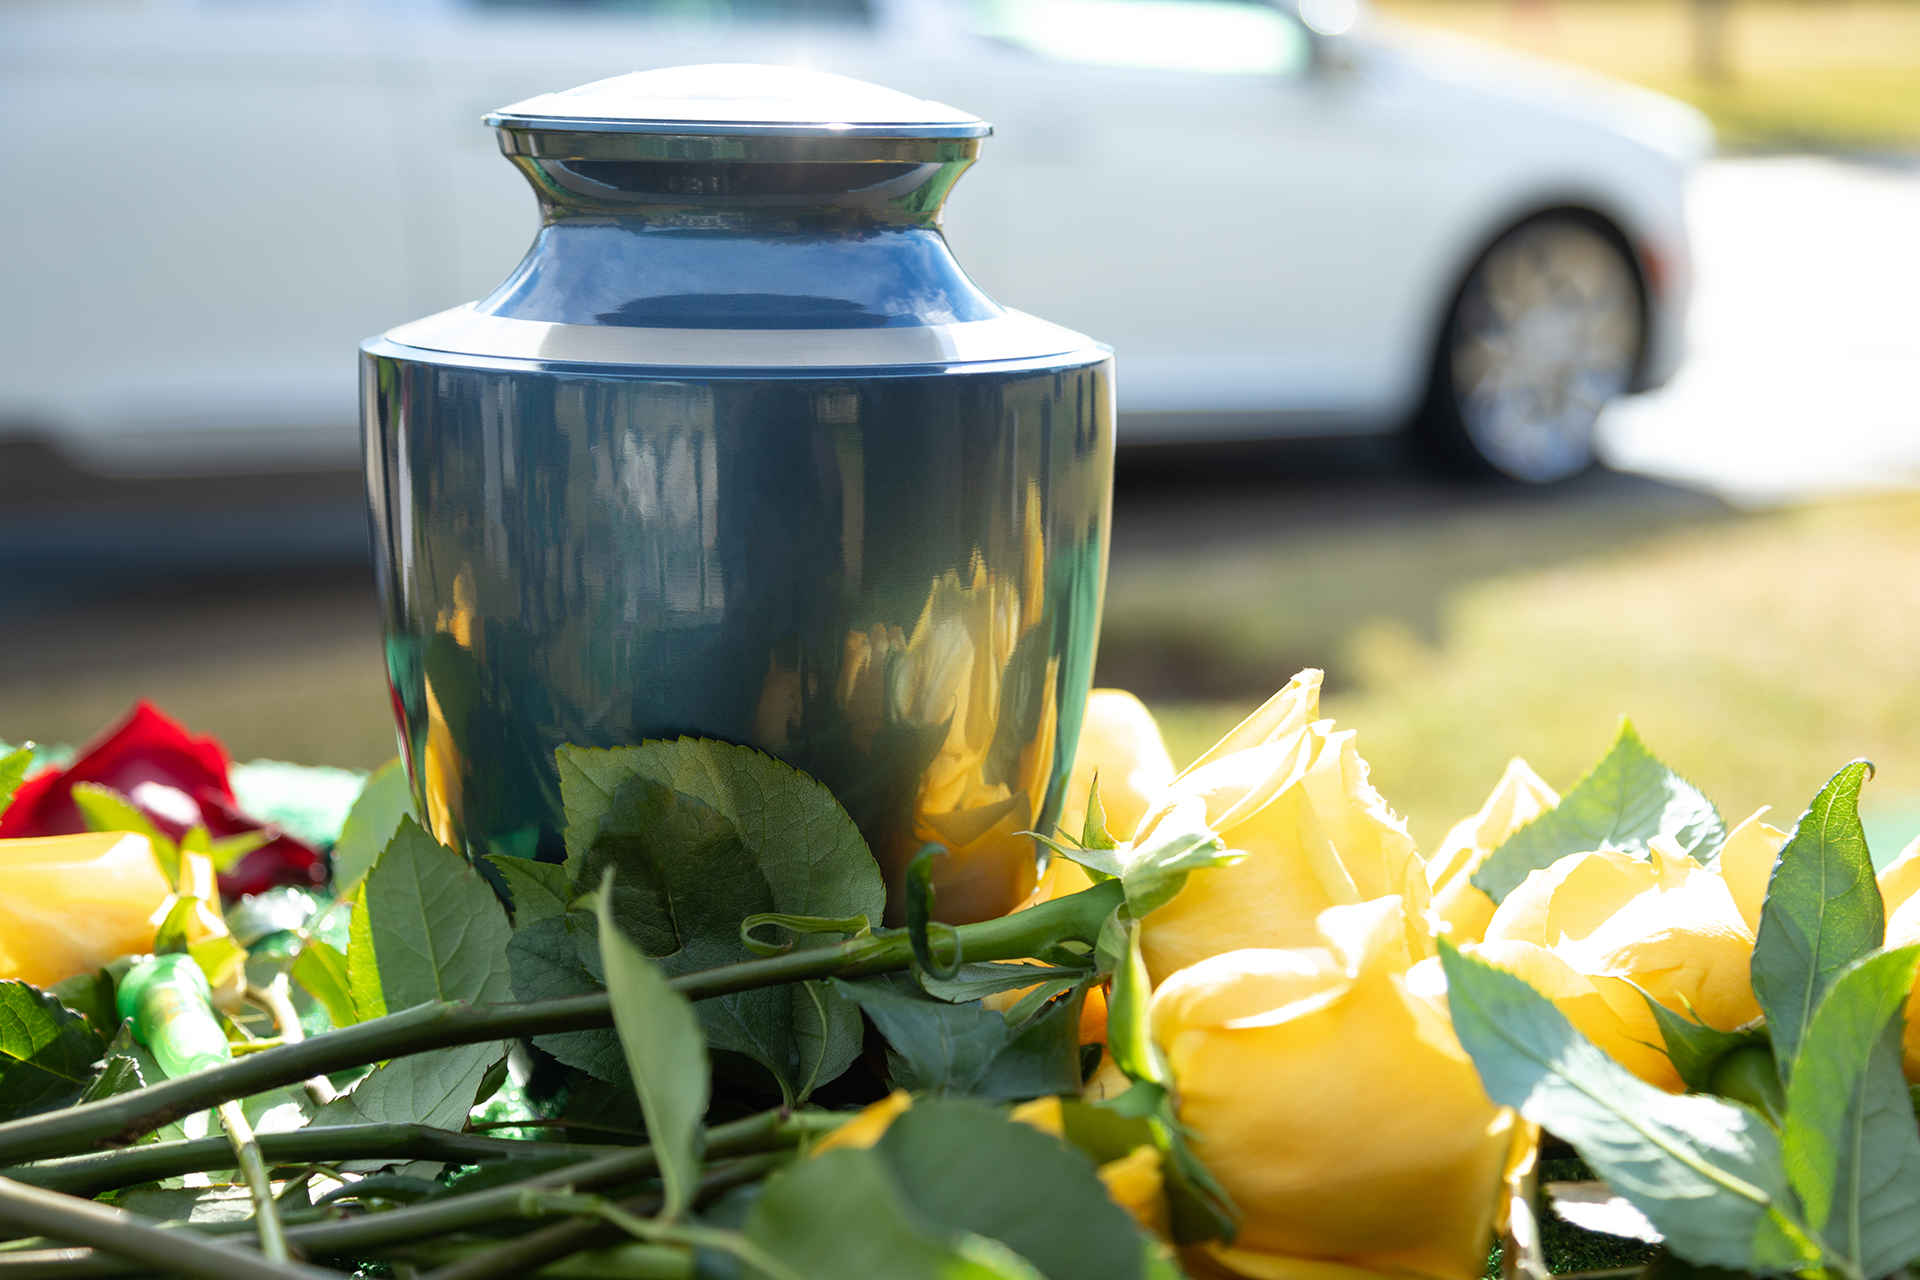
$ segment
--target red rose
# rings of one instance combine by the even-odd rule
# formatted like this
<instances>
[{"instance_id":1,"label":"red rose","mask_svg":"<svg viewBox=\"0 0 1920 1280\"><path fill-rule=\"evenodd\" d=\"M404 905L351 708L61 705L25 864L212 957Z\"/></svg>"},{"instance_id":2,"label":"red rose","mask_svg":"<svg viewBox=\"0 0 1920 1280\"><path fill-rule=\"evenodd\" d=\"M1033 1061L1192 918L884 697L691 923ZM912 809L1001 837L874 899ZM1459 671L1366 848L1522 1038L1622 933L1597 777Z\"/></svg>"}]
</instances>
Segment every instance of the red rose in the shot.
<instances>
[{"instance_id":1,"label":"red rose","mask_svg":"<svg viewBox=\"0 0 1920 1280\"><path fill-rule=\"evenodd\" d=\"M325 863L313 848L240 812L229 782L229 758L216 738L191 738L185 729L142 700L124 721L84 747L67 769L48 769L25 781L0 817L0 839L81 833L88 828L71 794L74 783L104 784L125 795L160 832L177 841L191 826L203 824L214 838L272 829L275 838L247 855L219 879L221 892L229 898L259 892L279 884L319 885L327 879Z\"/></svg>"}]
</instances>

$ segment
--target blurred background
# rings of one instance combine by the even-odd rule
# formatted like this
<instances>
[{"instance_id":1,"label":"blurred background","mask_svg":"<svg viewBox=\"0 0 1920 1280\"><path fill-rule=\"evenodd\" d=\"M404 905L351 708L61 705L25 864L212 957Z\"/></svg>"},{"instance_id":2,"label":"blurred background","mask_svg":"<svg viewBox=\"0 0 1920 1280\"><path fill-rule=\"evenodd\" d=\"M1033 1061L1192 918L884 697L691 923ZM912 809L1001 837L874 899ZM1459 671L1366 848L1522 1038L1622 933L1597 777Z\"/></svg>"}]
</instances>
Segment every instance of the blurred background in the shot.
<instances>
[{"instance_id":1,"label":"blurred background","mask_svg":"<svg viewBox=\"0 0 1920 1280\"><path fill-rule=\"evenodd\" d=\"M488 293L515 264L535 225L533 201L477 119L513 99L639 68L709 61L787 61L855 75L980 112L999 130L948 206L960 262L998 299L1110 340L1120 354L1122 428L1110 584L1098 679L1145 697L1184 763L1306 665L1327 669L1327 700L1424 848L1479 803L1513 753L1563 789L1608 746L1620 714L1736 819L1767 803L1785 826L1833 769L1859 755L1880 765L1864 805L1880 861L1920 831L1920 80L1920 0L1115 0L691 0L590 4L447 0L0 0L0 102L13 126L0 205L8 278L0 346L0 741L81 742L144 697L247 758L372 768L395 749L365 550L352 352L361 337Z\"/></svg>"}]
</instances>

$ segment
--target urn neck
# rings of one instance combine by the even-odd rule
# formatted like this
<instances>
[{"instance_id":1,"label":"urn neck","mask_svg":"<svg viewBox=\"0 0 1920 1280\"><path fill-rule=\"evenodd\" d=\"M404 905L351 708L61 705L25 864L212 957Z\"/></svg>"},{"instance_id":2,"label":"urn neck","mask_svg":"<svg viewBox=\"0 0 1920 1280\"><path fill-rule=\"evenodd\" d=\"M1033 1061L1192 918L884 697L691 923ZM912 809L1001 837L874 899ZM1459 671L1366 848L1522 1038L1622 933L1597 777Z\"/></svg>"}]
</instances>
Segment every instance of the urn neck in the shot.
<instances>
[{"instance_id":1,"label":"urn neck","mask_svg":"<svg viewBox=\"0 0 1920 1280\"><path fill-rule=\"evenodd\" d=\"M550 220L514 274L476 308L481 314L562 324L684 329L861 329L953 324L1000 318L1006 313L966 277L935 227L856 225L838 230L764 226L696 226L643 219L575 216Z\"/></svg>"},{"instance_id":2,"label":"urn neck","mask_svg":"<svg viewBox=\"0 0 1920 1280\"><path fill-rule=\"evenodd\" d=\"M954 184L979 153L977 138L950 139L627 134L502 127L497 131L503 153L525 174L540 201L544 223L619 223L629 228L844 233L890 228L937 227L940 210Z\"/></svg>"}]
</instances>

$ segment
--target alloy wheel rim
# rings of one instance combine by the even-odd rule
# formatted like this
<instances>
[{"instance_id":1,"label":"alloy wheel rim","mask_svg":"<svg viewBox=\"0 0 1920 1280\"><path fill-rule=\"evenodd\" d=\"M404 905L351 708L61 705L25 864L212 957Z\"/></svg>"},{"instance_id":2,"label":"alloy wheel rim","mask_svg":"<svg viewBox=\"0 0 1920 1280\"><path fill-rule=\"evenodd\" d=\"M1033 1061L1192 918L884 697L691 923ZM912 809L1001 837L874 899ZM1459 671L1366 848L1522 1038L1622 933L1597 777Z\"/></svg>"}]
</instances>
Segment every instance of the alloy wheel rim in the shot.
<instances>
[{"instance_id":1,"label":"alloy wheel rim","mask_svg":"<svg viewBox=\"0 0 1920 1280\"><path fill-rule=\"evenodd\" d=\"M1594 426L1605 404L1628 391L1641 343L1642 325L1637 285L1619 249L1595 230L1573 222L1547 221L1524 227L1497 244L1471 276L1457 313L1449 356L1460 417L1471 442L1495 468L1518 479L1542 483L1574 476L1592 463Z\"/></svg>"}]
</instances>

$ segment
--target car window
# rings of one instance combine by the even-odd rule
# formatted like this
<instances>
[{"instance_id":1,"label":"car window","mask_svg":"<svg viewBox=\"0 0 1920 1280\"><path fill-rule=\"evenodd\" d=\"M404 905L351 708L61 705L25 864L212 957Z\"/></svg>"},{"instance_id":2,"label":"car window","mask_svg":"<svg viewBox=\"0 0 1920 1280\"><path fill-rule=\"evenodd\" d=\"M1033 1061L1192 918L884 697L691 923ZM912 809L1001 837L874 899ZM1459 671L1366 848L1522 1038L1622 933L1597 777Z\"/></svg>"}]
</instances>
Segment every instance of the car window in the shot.
<instances>
[{"instance_id":1,"label":"car window","mask_svg":"<svg viewBox=\"0 0 1920 1280\"><path fill-rule=\"evenodd\" d=\"M1109 66L1235 75L1292 76L1305 70L1312 58L1311 40L1299 23L1265 0L973 0L975 27L980 34L1052 60Z\"/></svg>"},{"instance_id":2,"label":"car window","mask_svg":"<svg viewBox=\"0 0 1920 1280\"><path fill-rule=\"evenodd\" d=\"M732 20L865 20L869 17L869 0L474 0L482 9L565 10L610 14L631 14L638 17L668 20L700 20L722 23Z\"/></svg>"}]
</instances>

